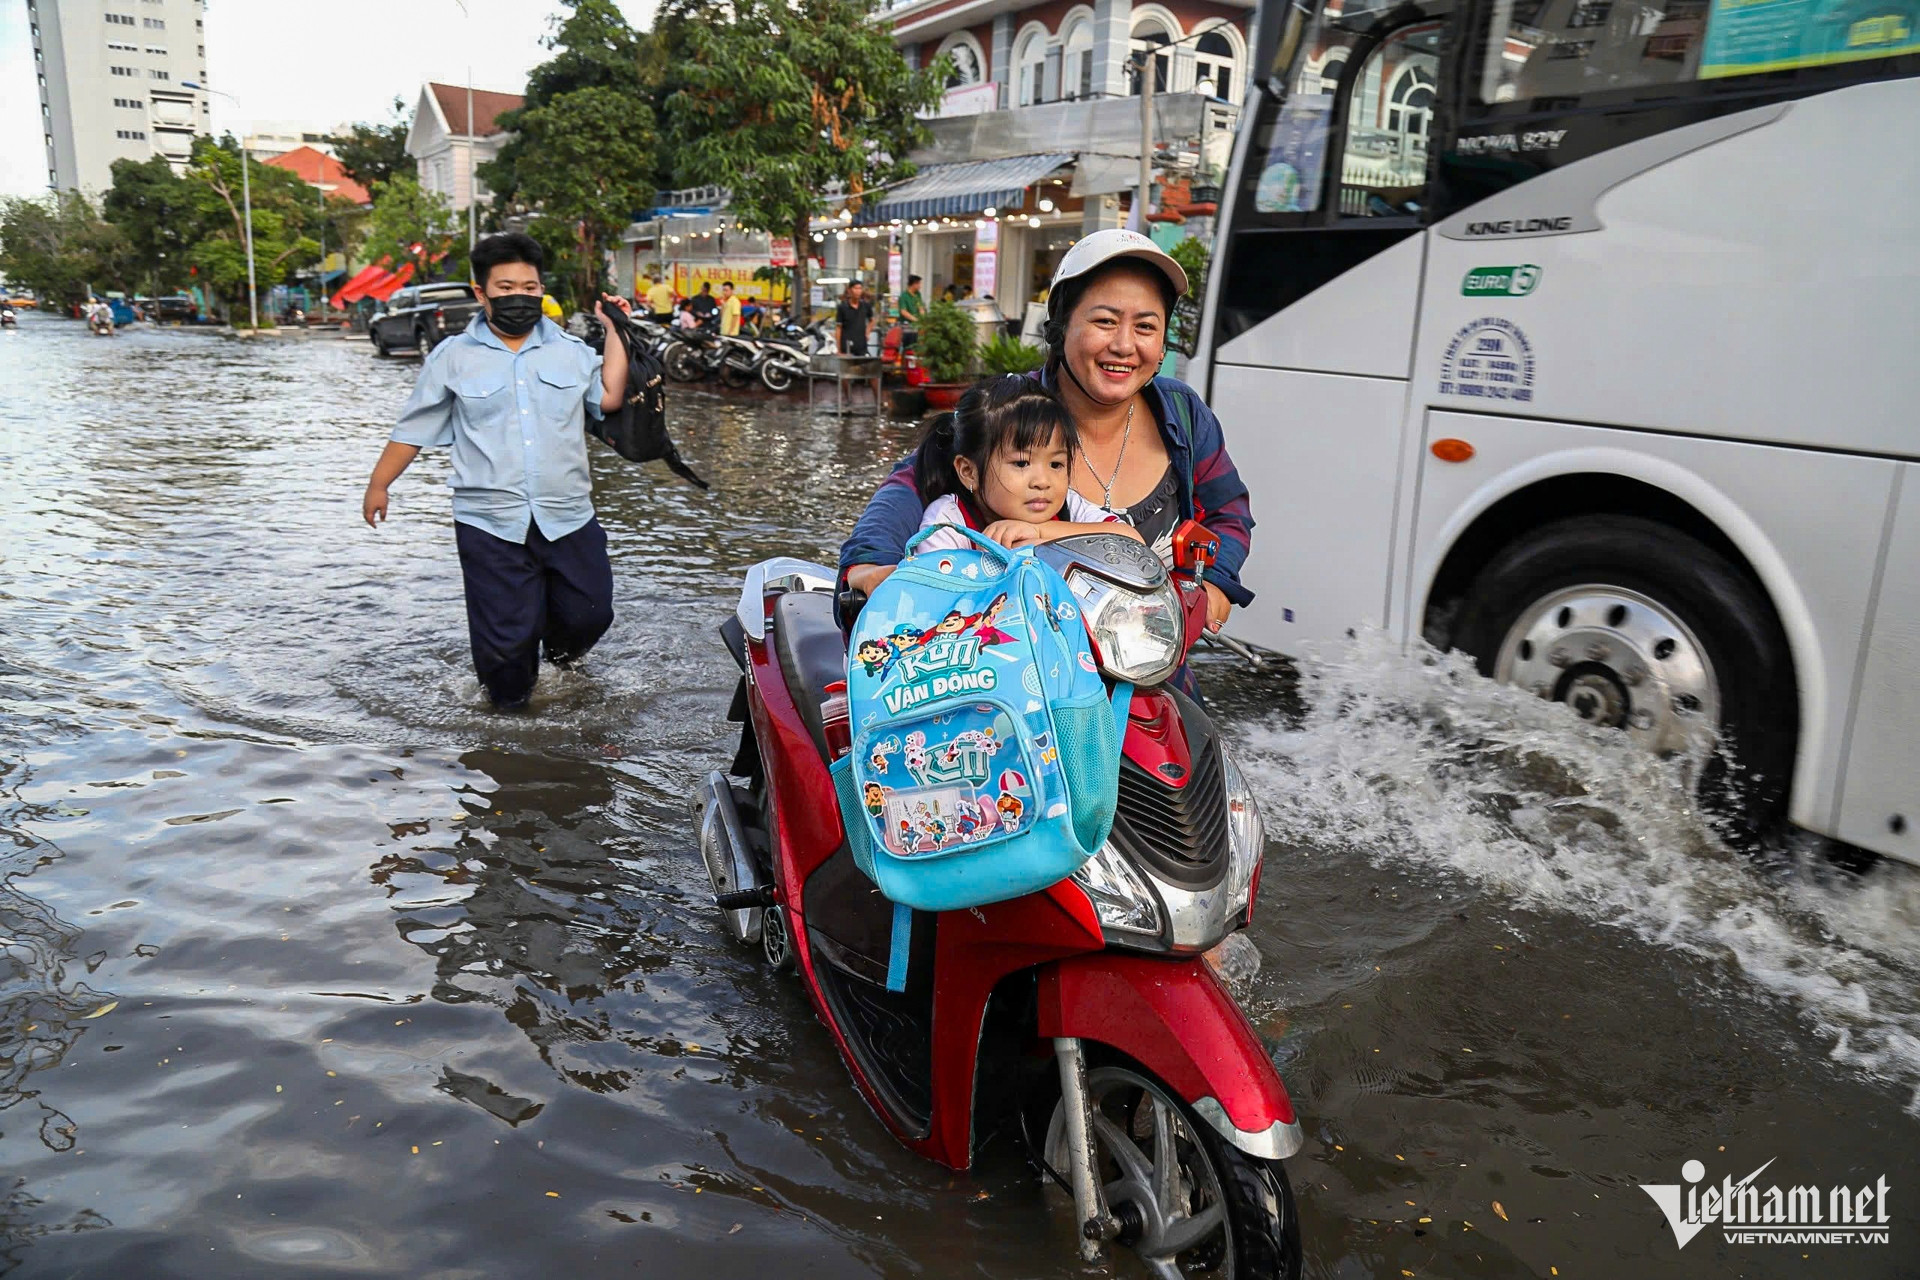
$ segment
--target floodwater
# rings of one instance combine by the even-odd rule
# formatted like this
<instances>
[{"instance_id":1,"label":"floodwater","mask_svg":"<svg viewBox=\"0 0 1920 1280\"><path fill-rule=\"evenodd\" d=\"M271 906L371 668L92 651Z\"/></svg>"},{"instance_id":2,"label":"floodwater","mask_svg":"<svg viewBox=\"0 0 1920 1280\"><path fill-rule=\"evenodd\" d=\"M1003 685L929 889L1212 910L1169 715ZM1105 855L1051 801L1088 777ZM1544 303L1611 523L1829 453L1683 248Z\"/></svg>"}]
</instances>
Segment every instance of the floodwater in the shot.
<instances>
[{"instance_id":1,"label":"floodwater","mask_svg":"<svg viewBox=\"0 0 1920 1280\"><path fill-rule=\"evenodd\" d=\"M531 715L488 713L469 668L442 456L427 454L395 489L387 527L360 525L359 493L414 368L335 339L246 343L180 330L92 340L75 323L31 316L0 340L0 1174L0 1271L31 1277L1081 1276L1048 1199L1005 1143L958 1177L900 1150L865 1109L797 989L726 943L708 906L686 806L693 781L729 758L733 669L712 636L745 565L775 552L826 558L910 429L765 400L677 393L674 431L711 494L596 450L597 500L615 558L617 623L583 670L544 678ZM1316 1277L1899 1276L1920 1270L1920 877L1900 866L1842 875L1807 846L1759 867L1718 847L1667 770L1552 708L1496 689L1454 664L1361 637L1350 651L1265 676L1213 659L1201 671L1265 797L1270 842L1254 941L1264 963L1239 989L1299 1104L1308 1145L1290 1164ZM1672 1183L1690 1158L1716 1183L1773 1160L1759 1184L1890 1186L1890 1244L1730 1245L1710 1230L1680 1249L1641 1183Z\"/></svg>"}]
</instances>

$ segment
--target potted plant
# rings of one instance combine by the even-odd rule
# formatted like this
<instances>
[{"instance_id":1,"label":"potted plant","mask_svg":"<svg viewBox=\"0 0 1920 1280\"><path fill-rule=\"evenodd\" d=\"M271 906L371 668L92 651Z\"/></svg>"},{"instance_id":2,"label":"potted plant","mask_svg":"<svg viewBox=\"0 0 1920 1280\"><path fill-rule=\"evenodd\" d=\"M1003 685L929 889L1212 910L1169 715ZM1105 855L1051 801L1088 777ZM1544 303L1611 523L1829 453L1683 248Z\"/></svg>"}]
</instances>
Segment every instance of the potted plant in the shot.
<instances>
[{"instance_id":1,"label":"potted plant","mask_svg":"<svg viewBox=\"0 0 1920 1280\"><path fill-rule=\"evenodd\" d=\"M999 335L979 349L982 368L989 374L1027 373L1040 369L1045 362L1046 353L1041 349L1004 335Z\"/></svg>"},{"instance_id":2,"label":"potted plant","mask_svg":"<svg viewBox=\"0 0 1920 1280\"><path fill-rule=\"evenodd\" d=\"M976 348L974 323L956 304L942 300L933 304L920 324L915 354L932 379L924 388L929 410L951 409L957 403L966 386L965 380L972 367Z\"/></svg>"}]
</instances>

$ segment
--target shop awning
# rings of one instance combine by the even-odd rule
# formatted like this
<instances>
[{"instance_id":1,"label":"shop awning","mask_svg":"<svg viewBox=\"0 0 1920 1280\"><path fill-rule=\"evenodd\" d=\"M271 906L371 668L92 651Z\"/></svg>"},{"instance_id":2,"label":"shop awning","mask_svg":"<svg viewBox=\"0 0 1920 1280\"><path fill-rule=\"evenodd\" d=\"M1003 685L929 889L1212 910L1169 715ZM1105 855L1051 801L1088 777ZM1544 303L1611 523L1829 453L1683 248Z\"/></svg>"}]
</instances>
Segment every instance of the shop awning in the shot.
<instances>
[{"instance_id":1,"label":"shop awning","mask_svg":"<svg viewBox=\"0 0 1920 1280\"><path fill-rule=\"evenodd\" d=\"M1019 206L1024 190L1075 159L1073 152L1026 155L990 160L930 166L905 183L884 193L878 202L868 204L853 218L853 225L871 225L895 220L978 213L988 207Z\"/></svg>"}]
</instances>

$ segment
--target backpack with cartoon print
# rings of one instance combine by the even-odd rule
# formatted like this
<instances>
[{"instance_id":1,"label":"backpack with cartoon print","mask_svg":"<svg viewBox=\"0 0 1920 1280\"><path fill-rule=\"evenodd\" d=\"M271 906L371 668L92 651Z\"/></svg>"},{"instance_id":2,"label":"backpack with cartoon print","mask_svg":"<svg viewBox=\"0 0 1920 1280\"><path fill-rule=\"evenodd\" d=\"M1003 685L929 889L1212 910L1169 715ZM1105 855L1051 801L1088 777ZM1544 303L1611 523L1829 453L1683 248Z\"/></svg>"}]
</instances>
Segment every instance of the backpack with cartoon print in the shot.
<instances>
[{"instance_id":1,"label":"backpack with cartoon print","mask_svg":"<svg viewBox=\"0 0 1920 1280\"><path fill-rule=\"evenodd\" d=\"M847 692L853 749L831 767L848 838L858 866L896 903L928 911L963 909L1034 893L1070 875L1103 847L1118 799L1119 737L1115 714L1066 581L1025 548L1010 551L968 529L971 548L912 554L925 532L908 543L909 557L870 595L850 638Z\"/></svg>"}]
</instances>

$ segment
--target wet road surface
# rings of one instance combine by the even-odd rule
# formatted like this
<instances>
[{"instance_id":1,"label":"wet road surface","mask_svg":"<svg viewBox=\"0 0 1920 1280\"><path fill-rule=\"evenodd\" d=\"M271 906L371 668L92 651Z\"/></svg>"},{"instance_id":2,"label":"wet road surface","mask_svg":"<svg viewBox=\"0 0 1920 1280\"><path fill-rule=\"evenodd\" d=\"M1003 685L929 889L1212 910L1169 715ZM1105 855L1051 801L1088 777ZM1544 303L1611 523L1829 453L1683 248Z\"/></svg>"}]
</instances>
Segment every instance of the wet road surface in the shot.
<instances>
[{"instance_id":1,"label":"wet road surface","mask_svg":"<svg viewBox=\"0 0 1920 1280\"><path fill-rule=\"evenodd\" d=\"M712 637L746 564L779 553L826 559L912 430L763 399L676 394L673 430L711 494L595 450L596 497L617 573L615 627L578 673L544 673L531 715L490 714L469 668L442 455L428 453L396 487L386 528L359 524L359 493L416 367L338 340L240 342L181 330L90 340L78 324L34 316L0 339L0 1090L0 1272L29 1276L1079 1276L1062 1219L1005 1143L959 1177L905 1154L863 1107L798 990L725 941L708 906L686 807L693 781L729 758L733 668ZM1362 637L1349 652L1265 676L1213 659L1200 668L1265 799L1270 842L1254 939L1264 964L1240 991L1296 1096L1309 1141L1291 1163L1313 1276L1897 1276L1919 1269L1920 877L1900 866L1841 876L1806 849L1762 869L1717 847L1664 767L1457 666ZM1708 1231L1681 1250L1640 1183L1673 1183L1687 1158L1735 1178L1773 1157L1763 1183L1893 1185L1890 1246L1728 1245Z\"/></svg>"}]
</instances>

